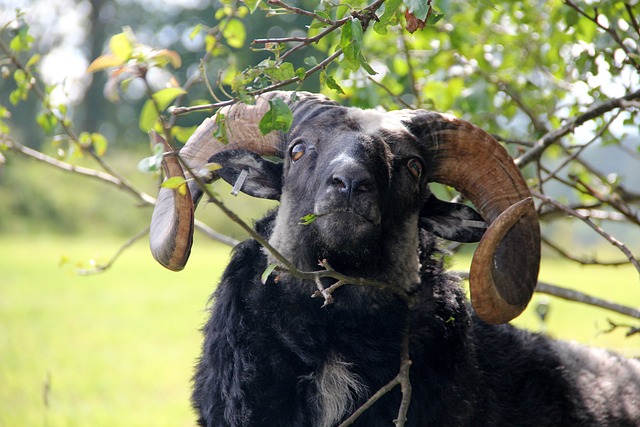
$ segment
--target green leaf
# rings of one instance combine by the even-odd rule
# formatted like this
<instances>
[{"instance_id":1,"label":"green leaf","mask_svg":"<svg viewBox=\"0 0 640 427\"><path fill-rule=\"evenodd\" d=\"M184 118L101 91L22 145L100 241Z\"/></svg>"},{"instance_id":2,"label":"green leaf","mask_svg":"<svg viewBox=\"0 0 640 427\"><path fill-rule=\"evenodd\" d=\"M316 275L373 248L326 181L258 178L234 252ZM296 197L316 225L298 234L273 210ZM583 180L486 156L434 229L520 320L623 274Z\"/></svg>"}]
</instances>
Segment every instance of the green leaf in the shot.
<instances>
[{"instance_id":1,"label":"green leaf","mask_svg":"<svg viewBox=\"0 0 640 427\"><path fill-rule=\"evenodd\" d=\"M280 81L287 80L295 77L296 73L292 63L286 62L281 64L277 64L273 61L265 62L263 60L263 64L268 66L262 70L270 77L275 80Z\"/></svg>"},{"instance_id":2,"label":"green leaf","mask_svg":"<svg viewBox=\"0 0 640 427\"><path fill-rule=\"evenodd\" d=\"M243 22L237 19L230 19L226 24L222 33L228 44L230 46L238 49L243 47L245 43L246 37L246 31Z\"/></svg>"},{"instance_id":3,"label":"green leaf","mask_svg":"<svg viewBox=\"0 0 640 427\"><path fill-rule=\"evenodd\" d=\"M318 217L318 215L311 213L313 214L308 214L300 218L300 220L299 224L302 225L309 225L315 221Z\"/></svg>"},{"instance_id":4,"label":"green leaf","mask_svg":"<svg viewBox=\"0 0 640 427\"><path fill-rule=\"evenodd\" d=\"M146 132L154 127L157 120L159 116L159 114L152 100L147 100L143 106L140 116L139 121L139 128L144 132Z\"/></svg>"},{"instance_id":5,"label":"green leaf","mask_svg":"<svg viewBox=\"0 0 640 427\"><path fill-rule=\"evenodd\" d=\"M347 4L345 4L344 3L339 5L336 9L336 19L341 19L347 15L350 11L350 6Z\"/></svg>"},{"instance_id":6,"label":"green leaf","mask_svg":"<svg viewBox=\"0 0 640 427\"><path fill-rule=\"evenodd\" d=\"M147 100L143 106L139 120L139 127L143 132L147 132L150 129L154 128L155 125L160 113L163 111L179 96L187 92L181 88L166 88L157 92L152 95L153 100Z\"/></svg>"},{"instance_id":7,"label":"green leaf","mask_svg":"<svg viewBox=\"0 0 640 427\"><path fill-rule=\"evenodd\" d=\"M203 26L202 24L198 24L196 25L195 25L189 35L190 40L194 40L197 35L203 30Z\"/></svg>"},{"instance_id":8,"label":"green leaf","mask_svg":"<svg viewBox=\"0 0 640 427\"><path fill-rule=\"evenodd\" d=\"M123 61L123 62L129 60L133 51L133 47L131 42L128 36L124 31L111 37L109 42L109 46L111 53Z\"/></svg>"},{"instance_id":9,"label":"green leaf","mask_svg":"<svg viewBox=\"0 0 640 427\"><path fill-rule=\"evenodd\" d=\"M302 81L306 78L306 69L305 71L304 67L299 67L299 68L295 70L295 74L298 79Z\"/></svg>"},{"instance_id":10,"label":"green leaf","mask_svg":"<svg viewBox=\"0 0 640 427\"><path fill-rule=\"evenodd\" d=\"M430 7L427 1L423 0L403 0L408 9L410 13L412 13L418 20L425 21Z\"/></svg>"},{"instance_id":11,"label":"green leaf","mask_svg":"<svg viewBox=\"0 0 640 427\"><path fill-rule=\"evenodd\" d=\"M426 20L426 25L432 26L444 18L445 14L439 13L432 9L432 13L428 16L427 22Z\"/></svg>"},{"instance_id":12,"label":"green leaf","mask_svg":"<svg viewBox=\"0 0 640 427\"><path fill-rule=\"evenodd\" d=\"M153 148L154 155L144 158L138 163L137 167L139 171L146 173L151 173L156 172L160 169L162 162L164 154L164 148L162 144L156 144Z\"/></svg>"},{"instance_id":13,"label":"green leaf","mask_svg":"<svg viewBox=\"0 0 640 427\"><path fill-rule=\"evenodd\" d=\"M174 138L180 142L185 143L188 139L196 130L197 126L186 127L178 126L173 126L171 129L171 133Z\"/></svg>"},{"instance_id":14,"label":"green leaf","mask_svg":"<svg viewBox=\"0 0 640 427\"><path fill-rule=\"evenodd\" d=\"M342 27L340 45L345 55L351 58L356 58L359 53L360 53L363 39L363 32L362 27L359 21L355 19L352 19Z\"/></svg>"},{"instance_id":15,"label":"green leaf","mask_svg":"<svg viewBox=\"0 0 640 427\"><path fill-rule=\"evenodd\" d=\"M372 75L376 75L378 73L374 70L373 70L366 60L362 54L361 52L358 56L358 60L360 65L368 74Z\"/></svg>"},{"instance_id":16,"label":"green leaf","mask_svg":"<svg viewBox=\"0 0 640 427\"><path fill-rule=\"evenodd\" d=\"M283 100L277 98L269 101L270 108L263 116L259 123L259 128L262 134L265 135L273 131L281 131L285 132L289 130L293 119L292 113L289 107L285 104Z\"/></svg>"},{"instance_id":17,"label":"green leaf","mask_svg":"<svg viewBox=\"0 0 640 427\"><path fill-rule=\"evenodd\" d=\"M317 66L318 64L317 58L315 56L305 57L304 62L305 64L312 67Z\"/></svg>"},{"instance_id":18,"label":"green leaf","mask_svg":"<svg viewBox=\"0 0 640 427\"><path fill-rule=\"evenodd\" d=\"M320 81L322 85L326 85L329 88L341 94L345 94L344 90L341 87L335 80L333 77L327 74L323 71L320 75Z\"/></svg>"},{"instance_id":19,"label":"green leaf","mask_svg":"<svg viewBox=\"0 0 640 427\"><path fill-rule=\"evenodd\" d=\"M36 121L40 127L41 127L45 134L50 135L54 134L56 127L59 123L57 117L51 113L46 112L40 114L36 117Z\"/></svg>"},{"instance_id":20,"label":"green leaf","mask_svg":"<svg viewBox=\"0 0 640 427\"><path fill-rule=\"evenodd\" d=\"M243 0L246 5L249 9L252 14L257 8L260 2L260 0Z\"/></svg>"},{"instance_id":21,"label":"green leaf","mask_svg":"<svg viewBox=\"0 0 640 427\"><path fill-rule=\"evenodd\" d=\"M261 276L261 282L265 285L269 277L272 273L277 267L277 264L273 263L268 265L264 271Z\"/></svg>"},{"instance_id":22,"label":"green leaf","mask_svg":"<svg viewBox=\"0 0 640 427\"><path fill-rule=\"evenodd\" d=\"M220 112L218 112L215 117L216 128L213 133L214 138L224 145L228 144L228 140L226 130L226 118L224 114Z\"/></svg>"},{"instance_id":23,"label":"green leaf","mask_svg":"<svg viewBox=\"0 0 640 427\"><path fill-rule=\"evenodd\" d=\"M39 54L34 54L28 61L25 67L28 70L32 67L37 63L38 63L41 58L41 55Z\"/></svg>"},{"instance_id":24,"label":"green leaf","mask_svg":"<svg viewBox=\"0 0 640 427\"><path fill-rule=\"evenodd\" d=\"M98 133L91 133L90 138L92 148L97 155L101 157L105 154L108 146L108 142L106 138L102 134Z\"/></svg>"},{"instance_id":25,"label":"green leaf","mask_svg":"<svg viewBox=\"0 0 640 427\"><path fill-rule=\"evenodd\" d=\"M10 49L16 52L24 51L28 51L31 47L33 42L34 42L35 38L29 34L29 28L26 26L22 26L14 38L10 41Z\"/></svg>"},{"instance_id":26,"label":"green leaf","mask_svg":"<svg viewBox=\"0 0 640 427\"><path fill-rule=\"evenodd\" d=\"M186 179L184 177L180 176L175 176L165 180L161 185L162 188L176 189L185 184L186 183Z\"/></svg>"},{"instance_id":27,"label":"green leaf","mask_svg":"<svg viewBox=\"0 0 640 427\"><path fill-rule=\"evenodd\" d=\"M177 87L179 88L174 87L162 89L154 93L152 96L161 111L165 109L179 96L187 93L183 88Z\"/></svg>"},{"instance_id":28,"label":"green leaf","mask_svg":"<svg viewBox=\"0 0 640 427\"><path fill-rule=\"evenodd\" d=\"M392 19L395 15L399 7L402 3L402 0L388 0L384 6L385 8L383 14L379 18L379 19L374 25L374 31L381 35L386 35L388 31L388 27Z\"/></svg>"}]
</instances>

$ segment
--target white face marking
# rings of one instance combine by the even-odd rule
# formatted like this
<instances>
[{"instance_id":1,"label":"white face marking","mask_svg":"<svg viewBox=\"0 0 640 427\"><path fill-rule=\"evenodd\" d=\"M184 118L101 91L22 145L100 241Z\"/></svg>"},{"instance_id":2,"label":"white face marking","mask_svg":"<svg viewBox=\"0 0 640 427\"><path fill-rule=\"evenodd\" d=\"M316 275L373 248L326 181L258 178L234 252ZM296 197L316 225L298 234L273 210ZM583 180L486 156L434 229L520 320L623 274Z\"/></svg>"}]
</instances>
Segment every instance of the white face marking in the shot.
<instances>
[{"instance_id":1,"label":"white face marking","mask_svg":"<svg viewBox=\"0 0 640 427\"><path fill-rule=\"evenodd\" d=\"M331 162L328 164L331 165L335 163L344 164L356 163L356 159L348 154L343 152L344 153L341 153L333 159L332 158Z\"/></svg>"},{"instance_id":2,"label":"white face marking","mask_svg":"<svg viewBox=\"0 0 640 427\"><path fill-rule=\"evenodd\" d=\"M375 110L369 110L351 109L348 114L353 120L357 121L364 131L369 134L373 134L378 132L382 129L389 130L389 131L406 132L406 129L398 118L398 114L394 114L386 113Z\"/></svg>"}]
</instances>

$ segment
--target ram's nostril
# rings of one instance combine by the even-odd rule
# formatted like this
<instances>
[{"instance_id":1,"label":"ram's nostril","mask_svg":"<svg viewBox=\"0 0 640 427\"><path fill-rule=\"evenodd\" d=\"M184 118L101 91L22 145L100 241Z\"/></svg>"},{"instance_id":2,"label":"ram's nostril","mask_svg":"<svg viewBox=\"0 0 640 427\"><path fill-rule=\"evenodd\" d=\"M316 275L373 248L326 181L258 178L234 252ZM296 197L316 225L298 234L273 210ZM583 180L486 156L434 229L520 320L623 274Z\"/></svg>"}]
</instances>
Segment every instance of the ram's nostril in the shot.
<instances>
[{"instance_id":1,"label":"ram's nostril","mask_svg":"<svg viewBox=\"0 0 640 427\"><path fill-rule=\"evenodd\" d=\"M343 178L338 177L334 177L332 180L332 185L336 187L341 190L345 189L347 188L347 184Z\"/></svg>"}]
</instances>

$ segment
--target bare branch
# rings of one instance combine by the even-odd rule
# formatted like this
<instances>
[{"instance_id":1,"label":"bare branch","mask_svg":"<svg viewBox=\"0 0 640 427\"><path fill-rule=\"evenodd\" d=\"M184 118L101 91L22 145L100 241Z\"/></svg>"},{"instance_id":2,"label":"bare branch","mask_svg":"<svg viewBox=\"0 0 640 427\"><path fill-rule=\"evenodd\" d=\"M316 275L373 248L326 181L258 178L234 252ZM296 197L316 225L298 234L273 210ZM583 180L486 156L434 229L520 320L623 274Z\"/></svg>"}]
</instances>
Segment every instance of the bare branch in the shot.
<instances>
[{"instance_id":1,"label":"bare branch","mask_svg":"<svg viewBox=\"0 0 640 427\"><path fill-rule=\"evenodd\" d=\"M620 323L615 322L610 319L606 319L611 327L607 330L603 331L605 333L610 333L619 328L627 329L626 336L629 337L635 334L640 334L640 326Z\"/></svg>"},{"instance_id":2,"label":"bare branch","mask_svg":"<svg viewBox=\"0 0 640 427\"><path fill-rule=\"evenodd\" d=\"M629 16L632 25L639 37L640 35L640 26L637 19L636 18L637 12L634 12L633 9L632 5L628 3L625 3L625 8Z\"/></svg>"},{"instance_id":3,"label":"bare branch","mask_svg":"<svg viewBox=\"0 0 640 427\"><path fill-rule=\"evenodd\" d=\"M575 152L570 154L570 156L563 162L543 181L541 181L541 184L551 179L556 175L570 163L574 160L587 148L601 138L604 133L608 130L610 126L617 118L620 115L621 111L619 111L609 120L608 120L607 124L601 128L591 140L579 147L579 149Z\"/></svg>"},{"instance_id":4,"label":"bare branch","mask_svg":"<svg viewBox=\"0 0 640 427\"><path fill-rule=\"evenodd\" d=\"M101 273L111 268L116 261L124 251L130 247L141 238L147 235L149 231L149 227L148 226L136 234L121 246L111 258L107 263L100 264L91 269L76 269L77 274L82 275L91 275Z\"/></svg>"},{"instance_id":5,"label":"bare branch","mask_svg":"<svg viewBox=\"0 0 640 427\"><path fill-rule=\"evenodd\" d=\"M335 21L325 18L315 13L299 8L289 5L279 0L268 0L268 4L274 6L280 7L287 10L292 13L299 15L306 16L324 23L330 25L334 25ZM255 44L259 41L254 41Z\"/></svg>"},{"instance_id":6,"label":"bare branch","mask_svg":"<svg viewBox=\"0 0 640 427\"><path fill-rule=\"evenodd\" d=\"M578 12L578 13L594 23L597 26L604 31L620 46L627 56L630 63L640 72L640 65L635 59L635 53L626 45L624 43L615 30L610 26L606 26L602 25L599 21L597 11L593 16L589 16L586 11L582 9L578 6L571 0L565 0L565 4L566 4Z\"/></svg>"},{"instance_id":7,"label":"bare branch","mask_svg":"<svg viewBox=\"0 0 640 427\"><path fill-rule=\"evenodd\" d=\"M640 319L640 310L595 297L584 293L544 282L538 281L535 292L548 295L574 302L582 303L639 319ZM465 280L469 280L469 275L468 271L456 271L455 273Z\"/></svg>"},{"instance_id":8,"label":"bare branch","mask_svg":"<svg viewBox=\"0 0 640 427\"><path fill-rule=\"evenodd\" d=\"M593 259L579 258L573 255L567 251L557 245L547 238L543 236L542 239L543 243L563 257L571 261L587 266L591 265L614 266L628 265L631 262L629 260L619 261L605 261Z\"/></svg>"},{"instance_id":9,"label":"bare branch","mask_svg":"<svg viewBox=\"0 0 640 427\"><path fill-rule=\"evenodd\" d=\"M197 230L201 232L210 239L215 240L224 244L228 246L232 247L236 246L239 242L235 239L229 236L220 233L211 228L201 221L196 218L194 224Z\"/></svg>"},{"instance_id":10,"label":"bare branch","mask_svg":"<svg viewBox=\"0 0 640 427\"><path fill-rule=\"evenodd\" d=\"M490 80L497 80L496 83L499 89L511 98L514 103L526 114L533 126L536 132L543 133L549 132L547 126L538 118L536 114L522 99L519 93L508 83L502 80L498 80L496 77L485 74L486 78Z\"/></svg>"},{"instance_id":11,"label":"bare branch","mask_svg":"<svg viewBox=\"0 0 640 427\"><path fill-rule=\"evenodd\" d=\"M264 39L255 39L252 44L278 43L282 42L299 41L300 43L290 49L279 58L279 61L283 61L289 56L295 52L311 44L315 43L353 19L359 19L365 31L371 19L375 19L375 12L381 7L385 0L377 0L361 10L363 12L354 12L350 15L339 20L332 21L330 26L315 36L307 38L286 38ZM257 90L247 92L248 95L255 96L275 90L293 84L300 83L311 75L325 68L342 54L342 49L338 49L332 54L318 64L306 71L303 77L296 76L273 84ZM236 103L239 99L233 99L227 101L211 104L188 107L175 108L172 114L179 115L199 111L216 109ZM279 0L273 0L268 3L285 8L295 13L303 10L287 5ZM308 16L316 16L313 12L304 11L303 15Z\"/></svg>"},{"instance_id":12,"label":"bare branch","mask_svg":"<svg viewBox=\"0 0 640 427\"><path fill-rule=\"evenodd\" d=\"M608 310L635 318L640 319L640 310L622 305L616 303L591 296L581 292L554 285L543 282L539 282L536 288L536 292L553 296L567 300L581 303Z\"/></svg>"},{"instance_id":13,"label":"bare branch","mask_svg":"<svg viewBox=\"0 0 640 427\"><path fill-rule=\"evenodd\" d=\"M521 168L538 159L549 146L555 143L568 134L573 132L575 128L591 120L617 108L627 108L629 101L640 99L640 89L622 97L612 99L589 109L584 113L576 117L569 121L563 126L547 133L535 143L533 147L515 160L515 163Z\"/></svg>"},{"instance_id":14,"label":"bare branch","mask_svg":"<svg viewBox=\"0 0 640 427\"><path fill-rule=\"evenodd\" d=\"M544 202L550 204L572 216L580 219L609 242L623 252L638 271L640 273L640 264L628 247L594 223L588 218L576 211L568 207L546 195L531 189L531 194L538 198Z\"/></svg>"},{"instance_id":15,"label":"bare branch","mask_svg":"<svg viewBox=\"0 0 640 427\"><path fill-rule=\"evenodd\" d=\"M92 169L74 165L54 158L38 151L25 146L9 137L8 135L2 133L0 141L10 149L23 155L55 167L61 170L85 176L89 178L98 180L115 186L126 191L144 204L151 205L155 205L155 199L147 194L137 190L129 185L126 181L122 181L119 177L107 173Z\"/></svg>"}]
</instances>

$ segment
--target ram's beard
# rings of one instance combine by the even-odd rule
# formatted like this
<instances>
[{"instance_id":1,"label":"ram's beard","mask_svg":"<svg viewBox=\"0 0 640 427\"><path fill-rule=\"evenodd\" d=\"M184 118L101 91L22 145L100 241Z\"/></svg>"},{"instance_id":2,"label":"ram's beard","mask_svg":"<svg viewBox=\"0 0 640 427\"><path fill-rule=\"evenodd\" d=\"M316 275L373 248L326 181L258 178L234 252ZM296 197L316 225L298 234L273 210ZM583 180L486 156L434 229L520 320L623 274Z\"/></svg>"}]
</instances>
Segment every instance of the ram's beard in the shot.
<instances>
[{"instance_id":1,"label":"ram's beard","mask_svg":"<svg viewBox=\"0 0 640 427\"><path fill-rule=\"evenodd\" d=\"M328 260L334 268L342 267L350 270L364 268L376 260L379 250L380 226L369 219L351 211L341 211L320 215L314 223L319 245L319 258Z\"/></svg>"}]
</instances>

